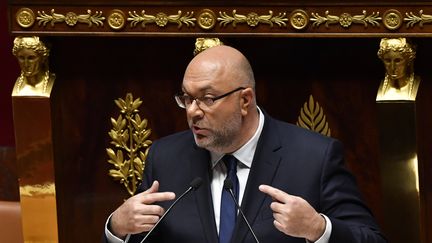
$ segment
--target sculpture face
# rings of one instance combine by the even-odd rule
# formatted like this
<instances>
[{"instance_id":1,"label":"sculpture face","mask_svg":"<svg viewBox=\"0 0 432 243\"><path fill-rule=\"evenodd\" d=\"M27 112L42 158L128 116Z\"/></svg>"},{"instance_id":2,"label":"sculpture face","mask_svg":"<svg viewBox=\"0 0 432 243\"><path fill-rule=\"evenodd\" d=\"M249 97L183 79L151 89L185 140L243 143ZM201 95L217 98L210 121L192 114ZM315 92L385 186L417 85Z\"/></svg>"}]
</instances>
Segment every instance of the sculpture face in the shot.
<instances>
[{"instance_id":1,"label":"sculpture face","mask_svg":"<svg viewBox=\"0 0 432 243\"><path fill-rule=\"evenodd\" d=\"M25 77L32 77L39 73L41 69L41 66L43 61L41 57L33 50L26 48L24 48L17 52L17 58L22 72Z\"/></svg>"},{"instance_id":2,"label":"sculpture face","mask_svg":"<svg viewBox=\"0 0 432 243\"><path fill-rule=\"evenodd\" d=\"M384 54L382 59L384 64L389 78L393 80L401 79L405 77L407 73L407 69L409 62L403 55L402 53L397 51L390 50L385 53Z\"/></svg>"}]
</instances>

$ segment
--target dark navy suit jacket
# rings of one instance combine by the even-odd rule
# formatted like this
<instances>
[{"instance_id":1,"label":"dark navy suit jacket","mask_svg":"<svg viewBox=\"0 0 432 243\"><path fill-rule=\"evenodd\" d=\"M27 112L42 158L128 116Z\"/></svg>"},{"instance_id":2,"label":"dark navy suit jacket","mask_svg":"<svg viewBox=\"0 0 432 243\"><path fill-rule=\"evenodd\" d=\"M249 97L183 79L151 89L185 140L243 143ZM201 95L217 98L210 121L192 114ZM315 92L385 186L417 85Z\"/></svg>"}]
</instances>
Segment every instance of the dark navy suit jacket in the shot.
<instances>
[{"instance_id":1,"label":"dark navy suit jacket","mask_svg":"<svg viewBox=\"0 0 432 243\"><path fill-rule=\"evenodd\" d=\"M329 217L332 223L331 243L363 243L385 242L371 213L362 200L353 176L343 167L343 151L341 143L336 140L272 118L265 114L264 127L257 146L241 206L261 243L305 243L305 239L294 238L283 234L274 227L272 213L270 206L272 199L258 190L259 185L267 184L280 189L290 194L301 197L310 203L317 211ZM209 152L196 146L191 130L165 137L154 142L148 156L141 190L145 190L155 180L160 181L160 191L174 191L178 197L187 189L194 178L200 177L204 180L201 186L184 197L163 220L146 242L204 243L218 243L210 185L212 176ZM232 243L255 242L244 221L239 216L233 237ZM133 235L130 242L140 242L144 235ZM160 204L166 209L173 203L169 201Z\"/></svg>"}]
</instances>

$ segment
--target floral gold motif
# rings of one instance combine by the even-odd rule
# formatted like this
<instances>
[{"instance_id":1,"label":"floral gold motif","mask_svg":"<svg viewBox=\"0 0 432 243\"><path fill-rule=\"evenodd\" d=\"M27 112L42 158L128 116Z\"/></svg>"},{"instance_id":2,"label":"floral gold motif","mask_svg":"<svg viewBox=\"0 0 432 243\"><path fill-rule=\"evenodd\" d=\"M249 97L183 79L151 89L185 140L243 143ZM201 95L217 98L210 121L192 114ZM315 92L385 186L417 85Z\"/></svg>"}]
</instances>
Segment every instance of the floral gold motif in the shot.
<instances>
[{"instance_id":1,"label":"floral gold motif","mask_svg":"<svg viewBox=\"0 0 432 243\"><path fill-rule=\"evenodd\" d=\"M146 160L152 141L148 139L152 130L147 128L147 119L141 119L138 108L142 103L141 99L138 98L134 100L132 93L127 93L125 100L121 98L115 100L115 104L121 109L120 114L117 119L111 118L111 122L113 127L108 134L112 140L111 143L116 148L107 148L106 151L109 158L108 163L114 165L115 169L110 169L109 174L114 180L118 180L127 190L131 196L135 193L138 185L142 180L142 176L144 169Z\"/></svg>"},{"instance_id":2,"label":"floral gold motif","mask_svg":"<svg viewBox=\"0 0 432 243\"><path fill-rule=\"evenodd\" d=\"M419 12L419 16L417 16L411 12L410 13L406 13L407 18L404 18L404 21L408 22L406 25L407 28L413 27L415 24L419 23L420 28L424 27L423 26L423 24L432 23L432 15L429 15L423 14L423 10L420 10Z\"/></svg>"},{"instance_id":3,"label":"floral gold motif","mask_svg":"<svg viewBox=\"0 0 432 243\"><path fill-rule=\"evenodd\" d=\"M386 28L390 30L395 30L401 27L403 21L402 16L402 15L399 11L394 9L389 9L391 10L387 10L383 15L383 23Z\"/></svg>"},{"instance_id":4,"label":"floral gold motif","mask_svg":"<svg viewBox=\"0 0 432 243\"><path fill-rule=\"evenodd\" d=\"M331 130L328 125L327 121L322 108L317 102L315 102L311 94L308 101L304 103L303 108L301 108L300 115L296 124L301 127L320 133L327 136L331 136Z\"/></svg>"},{"instance_id":5,"label":"floral gold motif","mask_svg":"<svg viewBox=\"0 0 432 243\"><path fill-rule=\"evenodd\" d=\"M108 25L113 29L116 30L122 29L124 26L126 22L126 18L124 13L123 12L123 11L116 9L115 9L111 11L107 18Z\"/></svg>"},{"instance_id":6,"label":"floral gold motif","mask_svg":"<svg viewBox=\"0 0 432 243\"><path fill-rule=\"evenodd\" d=\"M319 15L318 13L312 13L312 17L310 19L313 23L312 25L315 27L319 27L322 23L328 28L330 24L335 24L339 23L342 27L346 28L350 27L353 23L362 24L366 27L370 24L375 27L380 25L378 21L383 20L379 16L379 12L374 13L373 11L371 15L367 15L367 11L363 10L361 15L356 15L352 16L351 14L347 13L343 13L339 16L329 14L329 10L327 10L324 17Z\"/></svg>"},{"instance_id":7,"label":"floral gold motif","mask_svg":"<svg viewBox=\"0 0 432 243\"><path fill-rule=\"evenodd\" d=\"M46 26L49 22L53 27L57 23L65 22L68 26L74 26L78 23L86 23L90 28L94 24L97 26L103 26L103 22L106 18L102 16L102 11L96 11L93 15L91 10L87 10L87 14L78 15L73 12L69 12L65 15L56 13L54 9L51 9L51 14L47 14L43 11L38 11L38 17L36 18L39 26Z\"/></svg>"},{"instance_id":8,"label":"floral gold motif","mask_svg":"<svg viewBox=\"0 0 432 243\"><path fill-rule=\"evenodd\" d=\"M290 23L292 27L298 30L302 30L302 29L306 28L309 22L309 17L307 13L303 10L297 9L299 10L294 10L291 14L290 19Z\"/></svg>"},{"instance_id":9,"label":"floral gold motif","mask_svg":"<svg viewBox=\"0 0 432 243\"><path fill-rule=\"evenodd\" d=\"M27 28L32 27L35 21L35 17L34 13L31 9L27 8L22 8L18 10L16 14L16 20L19 25L24 28Z\"/></svg>"},{"instance_id":10,"label":"floral gold motif","mask_svg":"<svg viewBox=\"0 0 432 243\"><path fill-rule=\"evenodd\" d=\"M245 15L237 14L237 10L232 10L232 17L225 12L219 12L219 16L216 20L220 21L220 26L226 27L225 26L231 23L234 29L238 23L247 23L249 26L254 27L261 23L270 25L271 28L275 24L277 24L279 27L286 26L286 22L289 20L286 17L286 13L280 13L276 16L273 16L273 11L269 9L269 15L259 15L256 13L252 12Z\"/></svg>"},{"instance_id":11,"label":"floral gold motif","mask_svg":"<svg viewBox=\"0 0 432 243\"><path fill-rule=\"evenodd\" d=\"M165 13L159 12L156 16L152 15L145 14L145 10L141 10L141 15L134 11L133 12L129 11L129 18L126 20L131 21L131 27L135 27L139 22L144 29L147 23L156 23L157 26L161 27L165 27L169 23L177 23L179 30L184 23L189 27L195 25L196 18L193 18L194 12L188 12L183 16L182 12L183 11L179 10L177 15L166 15Z\"/></svg>"},{"instance_id":12,"label":"floral gold motif","mask_svg":"<svg viewBox=\"0 0 432 243\"><path fill-rule=\"evenodd\" d=\"M212 29L215 26L216 22L216 16L214 12L212 10L208 9L203 9L198 15L197 22L199 27L206 30Z\"/></svg>"},{"instance_id":13,"label":"floral gold motif","mask_svg":"<svg viewBox=\"0 0 432 243\"><path fill-rule=\"evenodd\" d=\"M199 27L206 30L212 29L215 26L216 22L216 16L214 12L212 10L208 9L203 9L198 15L197 22Z\"/></svg>"},{"instance_id":14,"label":"floral gold motif","mask_svg":"<svg viewBox=\"0 0 432 243\"><path fill-rule=\"evenodd\" d=\"M67 25L72 26L76 25L78 21L78 17L75 13L71 12L67 12L65 17L65 21Z\"/></svg>"}]
</instances>

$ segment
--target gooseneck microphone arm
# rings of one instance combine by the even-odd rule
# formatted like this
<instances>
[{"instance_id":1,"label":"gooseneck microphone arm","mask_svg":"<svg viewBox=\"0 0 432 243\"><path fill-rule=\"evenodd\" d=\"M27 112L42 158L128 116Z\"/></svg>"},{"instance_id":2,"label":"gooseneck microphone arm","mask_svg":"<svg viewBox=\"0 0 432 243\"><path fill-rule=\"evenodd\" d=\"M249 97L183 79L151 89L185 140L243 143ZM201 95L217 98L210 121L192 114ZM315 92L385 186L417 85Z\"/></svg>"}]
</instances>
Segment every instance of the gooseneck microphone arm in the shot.
<instances>
[{"instance_id":1,"label":"gooseneck microphone arm","mask_svg":"<svg viewBox=\"0 0 432 243\"><path fill-rule=\"evenodd\" d=\"M232 181L228 178L226 178L224 182L224 189L229 191L230 194L232 198L236 205L236 206L240 213L243 219L247 225L249 230L253 236L255 240L255 242L259 243L259 241L254 232L248 221L243 212L241 208L236 199L232 190L233 186Z\"/></svg>"},{"instance_id":2,"label":"gooseneck microphone arm","mask_svg":"<svg viewBox=\"0 0 432 243\"><path fill-rule=\"evenodd\" d=\"M177 198L165 212L159 219L151 229L146 235L140 243L143 243L149 236L158 225L165 217L170 211L177 203L179 201L187 194L191 191L194 190L198 189L201 185L203 180L199 177L197 177L191 182L189 187L182 195Z\"/></svg>"}]
</instances>

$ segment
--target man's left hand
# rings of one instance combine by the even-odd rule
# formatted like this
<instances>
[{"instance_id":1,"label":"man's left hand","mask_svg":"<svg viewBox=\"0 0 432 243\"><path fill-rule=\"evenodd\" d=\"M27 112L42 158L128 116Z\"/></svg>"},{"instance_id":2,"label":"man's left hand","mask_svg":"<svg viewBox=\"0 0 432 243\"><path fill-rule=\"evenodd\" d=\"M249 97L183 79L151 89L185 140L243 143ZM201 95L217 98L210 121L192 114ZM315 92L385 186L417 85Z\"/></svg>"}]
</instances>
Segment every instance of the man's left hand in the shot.
<instances>
[{"instance_id":1,"label":"man's left hand","mask_svg":"<svg viewBox=\"0 0 432 243\"><path fill-rule=\"evenodd\" d=\"M273 201L270 206L273 212L274 222L275 227L280 231L288 235L296 237L301 237L313 242L319 239L325 231L326 224L325 220L307 201L300 197L294 196L278 189L267 185L258 186L260 191L272 197Z\"/></svg>"}]
</instances>

